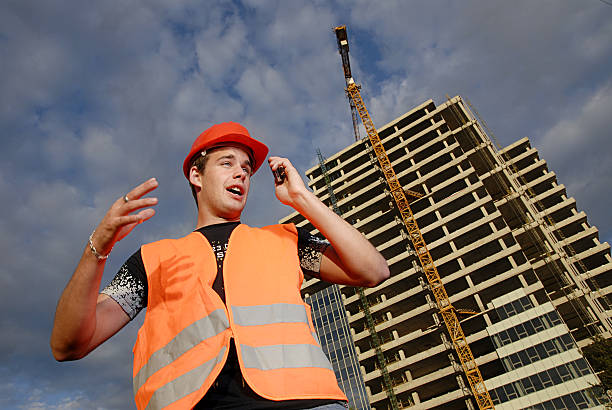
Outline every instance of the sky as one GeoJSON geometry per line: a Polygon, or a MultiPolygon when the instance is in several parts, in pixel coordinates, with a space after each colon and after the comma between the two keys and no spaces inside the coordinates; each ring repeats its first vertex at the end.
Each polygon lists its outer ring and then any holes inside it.
{"type": "MultiPolygon", "coordinates": [[[[612,103],[612,5],[602,0],[492,0],[270,1],[110,0],[105,2],[8,0],[0,2],[0,311],[0,409],[134,409],[131,388],[131,350],[144,313],[90,355],[77,362],[57,363],[52,357],[48,343],[57,300],[74,269],[92,231],[113,202],[150,176],[159,179],[157,214],[113,247],[101,285],[106,286],[126,258],[144,243],[167,237],[180,237],[195,228],[196,210],[180,166],[195,137],[212,123],[237,120],[270,147],[271,154],[288,157],[302,174],[316,163],[316,148],[327,157],[353,142],[350,109],[344,93],[344,77],[332,27],[347,24],[353,73],[376,125],[381,126],[430,98],[439,105],[449,96],[460,95],[471,101],[503,147],[527,136],[599,232],[601,241],[612,240],[612,221],[607,212],[612,206],[612,167],[610,119],[612,103]]],[[[292,211],[274,198],[272,173],[263,168],[253,177],[250,196],[242,221],[257,227],[273,223],[292,211]]]]}

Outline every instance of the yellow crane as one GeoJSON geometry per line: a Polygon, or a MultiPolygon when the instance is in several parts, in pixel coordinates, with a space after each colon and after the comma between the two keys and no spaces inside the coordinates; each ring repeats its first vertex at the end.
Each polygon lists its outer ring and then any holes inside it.
{"type": "Polygon", "coordinates": [[[479,409],[490,409],[494,408],[492,400],[489,394],[462,329],[458,318],[456,309],[452,306],[444,286],[412,212],[406,194],[420,197],[419,193],[405,190],[401,185],[396,175],[368,111],[361,96],[360,89],[352,77],[348,55],[349,51],[346,26],[342,25],[334,28],[343,65],[346,83],[346,91],[360,117],[379,163],[381,170],[385,177],[390,191],[394,199],[427,279],[431,290],[435,297],[439,311],[443,319],[461,363],[479,409]]]}

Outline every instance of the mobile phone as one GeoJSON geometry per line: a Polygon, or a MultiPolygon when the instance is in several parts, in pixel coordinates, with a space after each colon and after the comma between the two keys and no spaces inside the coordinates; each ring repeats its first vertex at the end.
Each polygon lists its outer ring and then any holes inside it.
{"type": "Polygon", "coordinates": [[[278,184],[282,184],[284,181],[286,176],[285,172],[284,167],[280,166],[274,171],[275,181],[278,184]]]}

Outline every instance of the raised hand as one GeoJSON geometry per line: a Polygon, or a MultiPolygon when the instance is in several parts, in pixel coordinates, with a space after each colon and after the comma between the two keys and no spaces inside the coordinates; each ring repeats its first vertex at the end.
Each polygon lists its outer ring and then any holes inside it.
{"type": "Polygon", "coordinates": [[[277,157],[273,156],[268,158],[269,166],[273,173],[281,167],[284,169],[285,178],[281,181],[275,178],[275,193],[280,202],[288,206],[296,207],[296,203],[304,194],[309,192],[305,186],[298,172],[287,158],[277,157]]]}
{"type": "Polygon", "coordinates": [[[149,207],[157,205],[158,199],[154,197],[147,197],[143,198],[143,196],[157,188],[158,184],[156,178],[152,178],[132,189],[124,196],[116,200],[109,209],[96,229],[92,237],[92,242],[99,254],[106,255],[110,252],[114,244],[122,239],[129,234],[136,225],[150,218],[155,214],[155,210],[149,207]]]}

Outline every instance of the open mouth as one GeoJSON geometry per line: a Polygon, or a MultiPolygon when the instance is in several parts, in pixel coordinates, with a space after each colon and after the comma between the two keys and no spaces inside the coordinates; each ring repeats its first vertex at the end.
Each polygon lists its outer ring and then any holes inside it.
{"type": "Polygon", "coordinates": [[[230,187],[226,190],[233,194],[241,196],[242,194],[242,190],[238,187],[230,187]]]}

